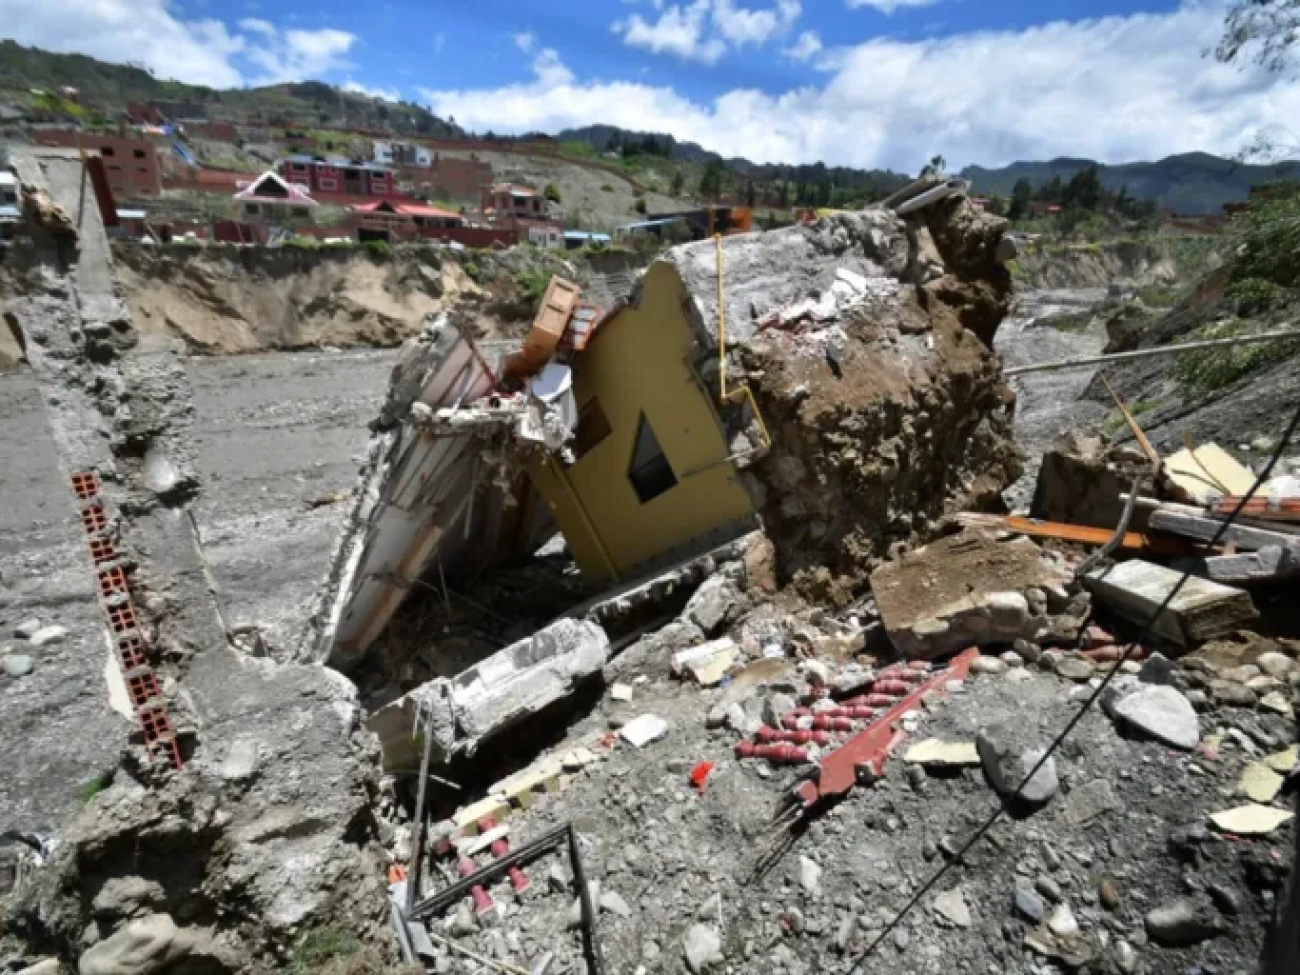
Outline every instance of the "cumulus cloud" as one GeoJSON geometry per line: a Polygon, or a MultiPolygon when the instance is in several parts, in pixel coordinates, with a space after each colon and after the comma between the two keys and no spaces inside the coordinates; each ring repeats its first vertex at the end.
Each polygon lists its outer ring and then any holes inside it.
{"type": "Polygon", "coordinates": [[[170,0],[19,0],[0,0],[0,20],[7,36],[23,44],[60,52],[82,53],[111,62],[142,64],[160,77],[220,88],[318,77],[347,66],[345,56],[357,39],[350,33],[330,29],[281,31],[268,21],[253,17],[241,19],[233,31],[217,19],[185,19],[170,0]]]}
{"type": "Polygon", "coordinates": [[[804,62],[809,60],[823,50],[823,43],[816,31],[805,31],[799,35],[794,44],[784,49],[783,53],[793,60],[804,62]]]}
{"type": "Polygon", "coordinates": [[[662,10],[657,20],[648,20],[639,13],[615,22],[612,28],[622,39],[626,45],[650,51],[657,54],[669,54],[685,59],[711,63],[716,62],[726,51],[725,43],[715,38],[707,39],[708,21],[712,0],[697,0],[687,6],[674,5],[662,10]]]}
{"type": "Polygon", "coordinates": [[[1201,56],[1216,39],[1222,23],[1222,3],[1186,0],[1177,11],[1054,23],[1019,31],[993,31],[914,41],[877,38],[837,50],[824,84],[773,93],[738,88],[709,100],[693,100],[672,89],[619,80],[579,80],[555,58],[535,67],[531,80],[490,90],[423,90],[422,95],[438,114],[453,115],[465,128],[501,131],[553,130],[598,122],[615,123],[634,130],[665,131],[723,152],[762,161],[834,163],[915,170],[929,157],[941,152],[954,167],[976,162],[994,166],[1020,159],[1075,155],[1117,162],[1195,150],[1231,153],[1261,125],[1289,125],[1300,112],[1300,84],[1290,78],[1228,68],[1201,56]]]}
{"type": "Polygon", "coordinates": [[[931,6],[943,1],[941,0],[846,0],[846,5],[851,8],[858,8],[867,7],[872,8],[888,16],[900,9],[917,8],[931,6]]]}
{"type": "Polygon", "coordinates": [[[786,35],[802,13],[801,0],[778,0],[775,7],[750,8],[738,6],[736,0],[694,0],[690,4],[665,6],[661,0],[653,5],[659,16],[652,20],[638,13],[616,21],[611,28],[628,46],[710,64],[715,63],[730,49],[764,45],[775,36],[786,35]]]}
{"type": "Polygon", "coordinates": [[[517,47],[526,53],[532,52],[536,46],[537,40],[535,35],[530,32],[521,32],[513,35],[513,40],[517,47]]]}

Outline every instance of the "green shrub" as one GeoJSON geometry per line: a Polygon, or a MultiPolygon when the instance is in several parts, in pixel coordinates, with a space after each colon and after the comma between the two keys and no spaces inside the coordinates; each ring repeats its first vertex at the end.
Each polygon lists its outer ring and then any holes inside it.
{"type": "Polygon", "coordinates": [[[553,183],[548,183],[544,189],[544,195],[548,201],[558,204],[562,202],[560,191],[553,183]]]}
{"type": "Polygon", "coordinates": [[[1233,281],[1225,290],[1226,296],[1234,302],[1236,314],[1241,317],[1251,317],[1265,313],[1286,304],[1292,293],[1286,288],[1265,279],[1257,278],[1246,278],[1233,281]]]}
{"type": "Polygon", "coordinates": [[[551,275],[546,271],[540,268],[529,268],[517,274],[515,281],[522,298],[532,303],[540,301],[549,285],[551,275]]]}
{"type": "Polygon", "coordinates": [[[465,273],[471,280],[477,284],[481,285],[485,284],[485,275],[480,265],[472,259],[468,259],[463,262],[462,266],[465,273]]]}
{"type": "Polygon", "coordinates": [[[1237,233],[1240,241],[1232,272],[1234,280],[1260,279],[1285,288],[1300,286],[1300,261],[1295,260],[1300,251],[1300,184],[1280,183],[1271,187],[1269,196],[1253,201],[1249,209],[1234,219],[1232,226],[1237,233]]]}
{"type": "Polygon", "coordinates": [[[286,248],[306,251],[320,249],[321,243],[318,239],[313,237],[295,236],[284,241],[282,246],[286,248]]]}
{"type": "Polygon", "coordinates": [[[600,188],[602,192],[610,193],[614,193],[614,188],[611,184],[605,183],[607,184],[602,184],[600,188]]]}
{"type": "Polygon", "coordinates": [[[370,240],[362,242],[362,246],[368,255],[372,257],[386,259],[391,257],[392,251],[390,244],[386,241],[382,240],[370,240]]]}
{"type": "MultiPolygon", "coordinates": [[[[1178,382],[1185,387],[1203,392],[1216,392],[1264,365],[1288,359],[1300,352],[1300,340],[1290,339],[1250,345],[1231,346],[1198,350],[1183,353],[1178,356],[1173,371],[1178,382]]],[[[1247,323],[1234,320],[1205,327],[1196,338],[1207,340],[1250,334],[1247,323]]]]}
{"type": "Polygon", "coordinates": [[[308,975],[334,959],[352,956],[361,950],[362,945],[355,936],[332,927],[326,927],[313,930],[304,935],[294,950],[291,971],[297,975],[308,975]]]}

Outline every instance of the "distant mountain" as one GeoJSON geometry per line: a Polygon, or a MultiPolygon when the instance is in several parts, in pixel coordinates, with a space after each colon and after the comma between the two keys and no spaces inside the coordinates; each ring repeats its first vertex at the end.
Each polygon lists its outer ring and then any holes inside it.
{"type": "Polygon", "coordinates": [[[155,100],[205,105],[213,116],[251,123],[281,117],[324,129],[345,123],[352,128],[389,131],[402,135],[460,138],[464,131],[415,104],[392,102],[313,81],[252,88],[220,90],[159,79],[140,66],[112,64],[78,54],[60,54],[22,46],[10,40],[0,40],[0,101],[32,102],[32,88],[53,90],[66,85],[77,89],[88,116],[98,110],[107,115],[121,109],[127,101],[147,103],[155,100]]]}
{"type": "Polygon", "coordinates": [[[1159,205],[1184,214],[1219,213],[1223,204],[1245,200],[1251,187],[1280,179],[1300,177],[1300,162],[1291,161],[1268,165],[1247,164],[1205,153],[1195,152],[1165,158],[1156,162],[1141,162],[1118,165],[1095,164],[1092,160],[1064,157],[1045,162],[1016,162],[999,170],[970,165],[960,173],[972,182],[973,190],[980,193],[1010,196],[1017,180],[1027,177],[1036,188],[1058,177],[1065,182],[1090,165],[1098,165],[1102,183],[1108,190],[1126,189],[1129,195],[1140,200],[1153,200],[1159,205]]]}

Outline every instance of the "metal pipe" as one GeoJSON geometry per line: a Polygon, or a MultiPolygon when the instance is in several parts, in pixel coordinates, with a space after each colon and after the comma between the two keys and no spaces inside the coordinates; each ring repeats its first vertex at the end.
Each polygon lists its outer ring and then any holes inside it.
{"type": "Polygon", "coordinates": [[[1130,351],[1098,356],[1018,367],[1004,370],[1004,375],[1009,377],[1038,372],[1051,371],[1174,354],[1191,351],[1248,344],[1255,344],[1284,339],[1300,338],[1300,328],[1263,333],[1257,335],[1208,340],[1155,348],[1130,351]]]}

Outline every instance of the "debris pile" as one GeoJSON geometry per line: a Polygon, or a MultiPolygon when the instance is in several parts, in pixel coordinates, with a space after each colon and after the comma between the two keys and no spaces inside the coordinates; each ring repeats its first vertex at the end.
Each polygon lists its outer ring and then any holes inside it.
{"type": "Polygon", "coordinates": [[[783,578],[804,573],[813,591],[840,590],[835,578],[858,575],[898,548],[928,534],[947,512],[997,503],[998,494],[1019,475],[1019,459],[1010,440],[1011,401],[988,344],[1010,301],[1010,276],[1001,263],[1015,252],[1002,247],[1004,222],[979,213],[961,196],[902,218],[884,207],[830,217],[813,225],[767,234],[689,245],[669,252],[689,295],[700,372],[707,383],[719,383],[719,356],[731,384],[747,383],[771,441],[764,451],[750,411],[733,424],[730,443],[775,549],[783,578]]]}

